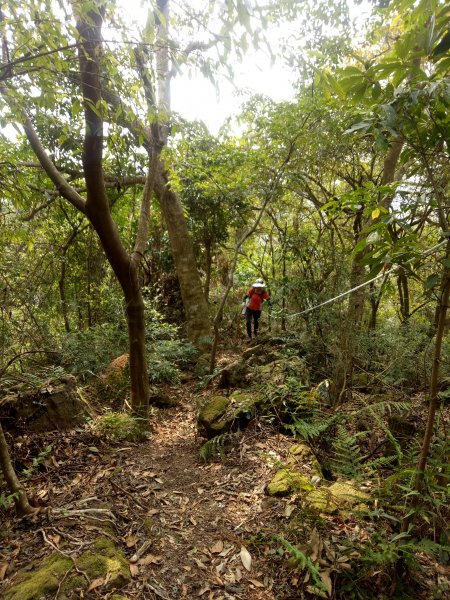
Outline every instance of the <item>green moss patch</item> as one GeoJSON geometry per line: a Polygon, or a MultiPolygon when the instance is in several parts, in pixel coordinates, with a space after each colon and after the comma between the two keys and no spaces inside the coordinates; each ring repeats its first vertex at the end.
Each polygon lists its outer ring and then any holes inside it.
{"type": "Polygon", "coordinates": [[[362,508],[370,497],[365,493],[358,489],[353,482],[337,482],[326,488],[317,488],[304,497],[304,506],[318,512],[330,514],[351,509],[357,506],[358,512],[363,512],[362,508]]]}
{"type": "Polygon", "coordinates": [[[52,594],[57,591],[60,582],[68,571],[73,568],[73,564],[71,560],[60,555],[52,555],[43,560],[39,568],[33,572],[25,572],[19,573],[16,584],[6,591],[3,596],[4,600],[40,600],[48,594],[52,594]]]}
{"type": "Polygon", "coordinates": [[[257,394],[253,394],[240,391],[236,391],[230,397],[220,396],[213,396],[201,409],[197,421],[199,433],[204,437],[210,439],[218,435],[234,430],[242,428],[255,416],[257,404],[261,401],[261,397],[257,394]]]}
{"type": "Polygon", "coordinates": [[[270,483],[266,486],[266,493],[271,496],[286,496],[299,490],[312,490],[313,486],[307,477],[293,470],[287,468],[283,468],[278,471],[270,483]]]}
{"type": "MultiPolygon", "coordinates": [[[[89,584],[86,578],[76,571],[72,560],[59,554],[54,554],[44,559],[34,571],[23,572],[19,573],[14,584],[1,596],[5,600],[38,600],[56,592],[64,578],[61,588],[62,593],[80,589],[87,589],[89,584]]],[[[105,578],[105,583],[102,589],[108,591],[124,587],[131,579],[128,563],[122,552],[118,549],[110,539],[101,537],[95,542],[94,550],[86,552],[74,560],[78,569],[86,573],[90,580],[105,578]]]]}

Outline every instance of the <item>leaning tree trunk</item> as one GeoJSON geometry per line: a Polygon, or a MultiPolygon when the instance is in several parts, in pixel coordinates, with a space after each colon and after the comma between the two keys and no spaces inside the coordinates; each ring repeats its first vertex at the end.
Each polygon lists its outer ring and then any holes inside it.
{"type": "Polygon", "coordinates": [[[0,466],[9,491],[13,496],[14,501],[18,515],[23,516],[33,514],[38,510],[31,506],[28,500],[27,495],[23,487],[20,483],[18,479],[10,459],[8,446],[1,423],[0,424],[0,466]]]}
{"type": "Polygon", "coordinates": [[[205,299],[208,304],[209,302],[210,286],[211,282],[212,262],[212,242],[208,239],[204,242],[205,252],[205,274],[204,293],[205,299]]]}
{"type": "MultiPolygon", "coordinates": [[[[357,336],[361,329],[366,297],[366,288],[360,288],[350,295],[346,317],[343,323],[342,336],[340,347],[340,357],[335,372],[332,389],[333,404],[338,405],[347,396],[347,388],[351,387],[354,365],[355,344],[357,340],[357,336]]],[[[381,185],[385,186],[395,182],[396,167],[403,147],[403,142],[398,139],[392,141],[384,161],[381,185]]],[[[364,259],[367,253],[368,247],[355,254],[351,267],[350,280],[350,290],[364,282],[365,274],[364,259]]],[[[355,222],[355,245],[360,241],[367,228],[378,220],[370,218],[365,223],[361,223],[362,215],[357,215],[355,222]]],[[[393,195],[387,195],[379,204],[388,210],[393,200],[393,195]]]]}

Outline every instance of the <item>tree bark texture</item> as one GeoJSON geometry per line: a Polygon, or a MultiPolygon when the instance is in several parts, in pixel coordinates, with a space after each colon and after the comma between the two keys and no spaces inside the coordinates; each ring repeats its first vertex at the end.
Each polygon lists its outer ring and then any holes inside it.
{"type": "Polygon", "coordinates": [[[0,424],[0,466],[9,491],[14,495],[14,501],[18,515],[21,516],[32,514],[36,512],[36,509],[31,506],[29,502],[25,491],[23,487],[20,483],[15,472],[12,464],[10,458],[8,446],[1,423],[0,424]]]}
{"type": "Polygon", "coordinates": [[[89,19],[83,20],[82,16],[78,19],[77,26],[81,39],[79,57],[81,84],[84,100],[86,130],[83,151],[83,164],[87,193],[85,212],[98,235],[109,262],[124,292],[129,339],[131,392],[131,407],[136,416],[147,417],[149,388],[146,360],[144,305],[139,283],[138,266],[123,247],[118,230],[110,212],[102,171],[103,137],[103,120],[99,110],[93,108],[101,106],[101,82],[99,64],[102,43],[101,34],[102,18],[100,12],[90,11],[89,19]]]}
{"type": "Polygon", "coordinates": [[[211,344],[211,329],[208,311],[208,307],[196,263],[192,244],[182,206],[178,196],[168,188],[161,174],[155,184],[155,190],[159,199],[160,205],[168,230],[172,252],[180,287],[185,314],[188,338],[201,350],[208,350],[211,344]]]}

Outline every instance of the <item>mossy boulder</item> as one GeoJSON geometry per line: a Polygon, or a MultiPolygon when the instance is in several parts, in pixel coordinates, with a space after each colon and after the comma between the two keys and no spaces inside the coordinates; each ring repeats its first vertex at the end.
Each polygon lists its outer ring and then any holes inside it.
{"type": "Polygon", "coordinates": [[[313,486],[307,476],[303,475],[296,471],[288,468],[281,468],[275,475],[266,488],[266,493],[270,496],[287,496],[297,491],[302,490],[308,491],[313,489],[313,486]]]}
{"type": "Polygon", "coordinates": [[[248,385],[249,365],[243,360],[237,360],[223,368],[219,375],[218,383],[218,387],[224,389],[245,387],[248,385]]]}
{"type": "Polygon", "coordinates": [[[31,390],[24,388],[9,394],[0,399],[0,413],[7,429],[13,432],[22,430],[39,432],[70,429],[79,425],[94,414],[88,403],[78,388],[76,378],[72,375],[65,375],[48,381],[38,388],[31,390]]]}
{"type": "Polygon", "coordinates": [[[218,395],[213,397],[203,405],[200,410],[197,422],[199,434],[209,439],[218,435],[245,427],[251,419],[255,416],[257,407],[261,401],[261,397],[256,394],[246,393],[238,390],[228,397],[218,395]]]}
{"type": "Polygon", "coordinates": [[[358,506],[358,511],[362,512],[361,508],[370,498],[368,494],[359,490],[355,483],[350,481],[346,482],[337,482],[326,488],[317,488],[304,497],[304,506],[318,512],[329,514],[350,509],[358,506]]]}
{"type": "MultiPolygon", "coordinates": [[[[35,570],[19,572],[13,585],[3,593],[3,600],[40,600],[50,594],[54,594],[61,585],[59,599],[64,600],[66,593],[79,589],[86,589],[89,584],[85,577],[75,570],[74,561],[60,554],[54,554],[45,558],[35,570]]],[[[80,557],[74,559],[77,568],[88,576],[90,581],[105,577],[105,582],[101,590],[108,591],[122,588],[130,581],[131,577],[127,560],[123,554],[109,538],[101,537],[95,542],[93,550],[84,552],[80,557]]]]}
{"type": "Polygon", "coordinates": [[[43,560],[39,568],[35,571],[27,573],[23,572],[18,574],[17,578],[18,580],[10,589],[3,592],[3,600],[40,600],[48,594],[54,594],[58,589],[60,583],[67,572],[73,568],[73,564],[71,560],[61,555],[52,555],[43,560]]]}
{"type": "Polygon", "coordinates": [[[304,360],[298,356],[292,356],[288,358],[281,358],[263,366],[258,369],[261,380],[262,379],[269,384],[282,384],[289,378],[294,378],[302,383],[307,390],[310,386],[309,381],[309,371],[304,360]]]}
{"type": "Polygon", "coordinates": [[[211,358],[209,353],[202,353],[198,358],[195,364],[193,372],[197,377],[202,377],[208,374],[210,369],[210,364],[211,358]]]}
{"type": "Polygon", "coordinates": [[[292,468],[296,468],[298,470],[303,469],[301,470],[307,469],[307,473],[311,476],[317,476],[321,478],[323,477],[322,471],[319,463],[312,449],[306,443],[298,443],[291,446],[289,450],[289,457],[287,460],[287,465],[292,468]]]}

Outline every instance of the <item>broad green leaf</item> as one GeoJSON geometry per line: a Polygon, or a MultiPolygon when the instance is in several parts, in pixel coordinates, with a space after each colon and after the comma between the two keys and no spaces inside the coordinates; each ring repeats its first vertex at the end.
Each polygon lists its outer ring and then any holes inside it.
{"type": "Polygon", "coordinates": [[[439,276],[437,273],[431,274],[433,275],[428,276],[425,282],[425,285],[427,289],[431,289],[434,288],[437,284],[439,280],[439,276]]]}

